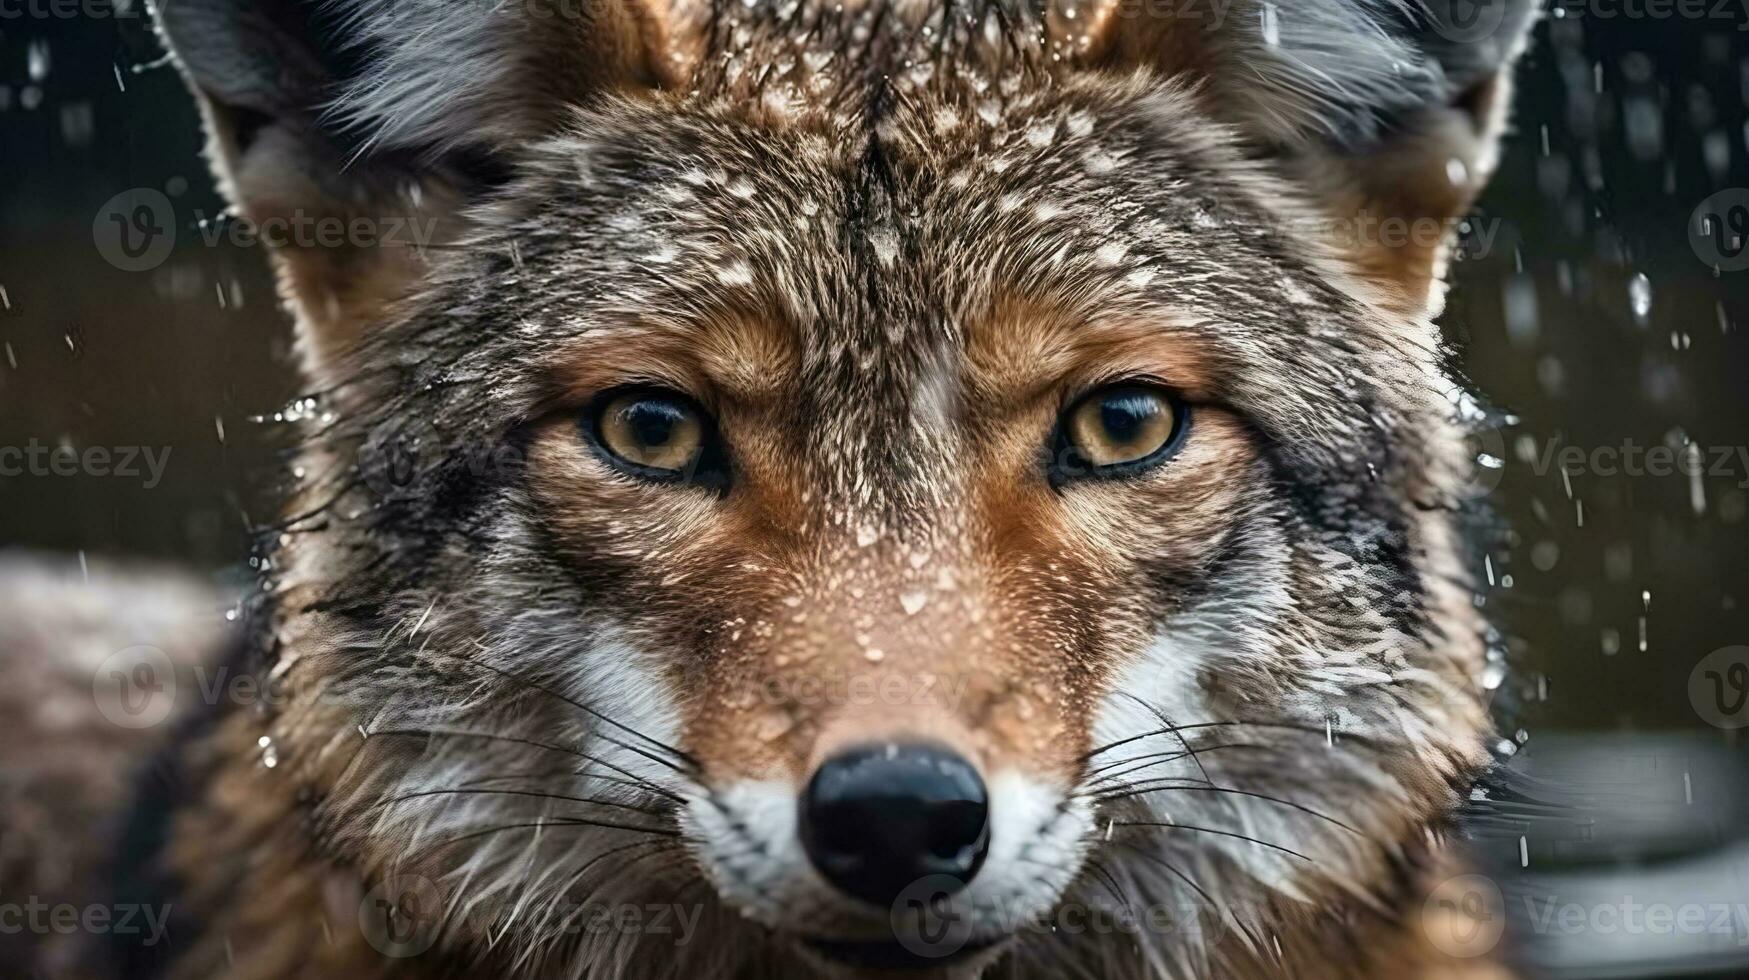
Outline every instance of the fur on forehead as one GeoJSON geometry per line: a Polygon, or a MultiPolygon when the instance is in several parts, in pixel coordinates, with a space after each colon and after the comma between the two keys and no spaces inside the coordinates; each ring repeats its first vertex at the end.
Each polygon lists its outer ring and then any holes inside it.
{"type": "MultiPolygon", "coordinates": [[[[293,214],[430,224],[429,243],[447,249],[475,234],[474,218],[549,141],[637,102],[680,123],[685,111],[712,112],[757,124],[741,141],[766,140],[775,129],[811,129],[828,140],[871,133],[870,150],[908,145],[924,154],[951,152],[973,131],[998,129],[1065,87],[1108,101],[1133,103],[1143,87],[1199,121],[1176,134],[1196,146],[1227,145],[1227,160],[1188,177],[1270,175],[1251,197],[1276,214],[1432,222],[1435,231],[1404,244],[1292,230],[1295,253],[1329,252],[1377,290],[1377,303],[1410,322],[1435,305],[1451,226],[1487,177],[1503,121],[1505,74],[1535,0],[1488,0],[1504,10],[1501,29],[1474,43],[1456,43],[1416,0],[1315,0],[1277,5],[1261,0],[1009,0],[852,0],[541,0],[512,4],[414,0],[181,0],[158,9],[159,24],[201,103],[222,188],[252,222],[293,214]],[[916,139],[891,138],[905,126],[916,139]]],[[[416,287],[428,270],[408,249],[292,250],[275,251],[315,381],[383,319],[386,306],[416,287]]],[[[1171,192],[1172,175],[1162,173],[1155,196],[1171,192]]]]}
{"type": "MultiPolygon", "coordinates": [[[[835,414],[875,404],[854,392],[909,396],[924,378],[957,373],[960,354],[999,362],[1051,332],[1080,345],[1110,340],[1113,328],[1156,334],[1195,375],[1174,384],[1244,407],[1311,469],[1377,466],[1385,430],[1433,412],[1434,350],[1373,310],[1340,271],[1273,236],[1257,198],[1275,184],[1243,162],[1181,89],[1131,78],[1070,80],[989,122],[942,100],[901,99],[872,132],[856,121],[765,129],[737,111],[701,104],[678,111],[637,99],[600,107],[577,119],[575,134],[543,142],[518,184],[481,215],[481,233],[399,324],[381,332],[371,357],[421,365],[429,374],[504,377],[492,364],[538,365],[555,374],[549,387],[572,399],[633,379],[676,381],[681,370],[723,388],[784,390],[835,414]],[[464,365],[424,353],[426,339],[445,336],[464,365]]],[[[539,410],[537,385],[526,403],[495,397],[498,407],[522,417],[539,410]]]]}
{"type": "Polygon", "coordinates": [[[371,53],[373,65],[341,89],[333,113],[381,147],[426,150],[472,145],[497,148],[552,124],[555,102],[583,103],[602,88],[655,85],[677,92],[736,92],[772,102],[867,102],[872,83],[928,78],[940,66],[981,72],[993,85],[1004,75],[1148,65],[1202,82],[1211,105],[1262,144],[1281,145],[1328,139],[1352,145],[1372,141],[1407,112],[1450,101],[1484,80],[1517,52],[1532,0],[1490,0],[1479,6],[1502,8],[1502,27],[1469,44],[1451,41],[1434,8],[1420,0],[1306,0],[1288,5],[1259,0],[1091,0],[975,0],[963,4],[922,0],[613,0],[601,4],[556,0],[523,4],[457,4],[436,0],[357,0],[336,4],[353,50],[371,53]]]}

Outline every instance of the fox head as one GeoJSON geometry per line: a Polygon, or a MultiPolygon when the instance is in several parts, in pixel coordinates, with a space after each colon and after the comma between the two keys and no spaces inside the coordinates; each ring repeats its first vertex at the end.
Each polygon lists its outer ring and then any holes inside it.
{"type": "Polygon", "coordinates": [[[373,226],[375,244],[281,246],[273,254],[313,395],[293,407],[307,429],[301,481],[267,562],[267,665],[291,696],[259,724],[277,755],[270,779],[298,787],[327,852],[371,881],[416,874],[443,894],[442,947],[584,975],[729,975],[744,969],[977,971],[1007,953],[1018,971],[1193,975],[1284,955],[1279,940],[1323,916],[1380,905],[1486,758],[1483,645],[1455,520],[1466,459],[1434,326],[1451,230],[1491,171],[1528,5],[1483,4],[1463,23],[1417,5],[1353,0],[1085,5],[660,1],[174,0],[159,20],[202,107],[216,171],[245,221],[300,215],[373,226]],[[587,904],[675,901],[707,909],[710,940],[576,926],[587,904]],[[1128,939],[1048,926],[1067,907],[1164,910],[1128,939]],[[396,228],[426,230],[414,248],[390,241],[396,228]]]}

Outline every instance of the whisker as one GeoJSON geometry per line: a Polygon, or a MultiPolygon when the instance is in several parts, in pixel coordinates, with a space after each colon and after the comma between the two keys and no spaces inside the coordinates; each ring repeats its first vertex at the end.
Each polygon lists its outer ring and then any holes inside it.
{"type": "MultiPolygon", "coordinates": [[[[1152,730],[1128,736],[1097,747],[1084,753],[1081,757],[1083,761],[1096,757],[1117,748],[1142,740],[1176,732],[1180,733],[1211,728],[1236,727],[1289,731],[1325,736],[1327,732],[1323,728],[1285,723],[1265,722],[1245,720],[1231,720],[1227,721],[1206,722],[1152,730]]],[[[1365,736],[1349,734],[1343,738],[1368,746],[1375,744],[1373,740],[1365,736]]]]}
{"type": "Polygon", "coordinates": [[[457,784],[457,788],[466,788],[490,786],[521,780],[552,780],[579,777],[592,781],[596,781],[639,790],[648,790],[648,784],[588,769],[571,769],[567,768],[533,773],[511,773],[468,780],[457,784]]]}
{"type": "Polygon", "coordinates": [[[423,798],[453,795],[478,795],[526,797],[564,802],[581,803],[623,810],[656,817],[667,816],[662,811],[627,803],[584,797],[549,793],[540,791],[460,788],[420,791],[380,801],[374,805],[381,806],[397,804],[423,798]]]}
{"type": "Polygon", "coordinates": [[[1306,855],[1283,846],[1238,833],[1210,828],[1159,821],[1118,821],[1113,824],[1118,827],[1131,828],[1177,829],[1210,834],[1237,839],[1285,853],[1305,861],[1316,863],[1306,855]]]}
{"type": "Polygon", "coordinates": [[[471,832],[438,842],[435,846],[446,847],[482,837],[513,830],[556,828],[573,828],[588,827],[642,833],[664,838],[680,838],[680,832],[661,828],[652,828],[606,821],[571,817],[564,817],[550,820],[502,825],[471,832]]]}
{"type": "Polygon", "coordinates": [[[1195,785],[1169,786],[1111,792],[1104,794],[1089,793],[1080,795],[1095,797],[1100,804],[1166,791],[1223,793],[1254,798],[1286,806],[1331,823],[1364,838],[1364,834],[1356,828],[1337,818],[1293,801],[1262,793],[1226,787],[1195,785]]]}
{"type": "Polygon", "coordinates": [[[602,765],[613,771],[633,780],[646,789],[677,803],[685,803],[681,796],[633,773],[593,755],[572,748],[519,737],[476,731],[432,728],[434,729],[396,729],[366,730],[366,738],[381,736],[400,737],[424,737],[437,736],[480,739],[513,743],[565,754],[602,765]]]}
{"type": "MultiPolygon", "coordinates": [[[[593,856],[578,869],[567,882],[560,894],[569,894],[583,879],[591,868],[612,857],[630,850],[651,847],[661,850],[679,848],[671,839],[659,839],[637,841],[608,849],[593,856]]],[[[572,919],[587,908],[587,903],[580,903],[577,908],[573,909],[562,923],[559,931],[562,935],[568,928],[572,919]]]]}
{"type": "Polygon", "coordinates": [[[1127,910],[1133,911],[1133,907],[1115,878],[1108,868],[1096,860],[1088,859],[1085,865],[1088,872],[1095,874],[1114,899],[1127,910]]]}
{"type": "Polygon", "coordinates": [[[1119,692],[1133,700],[1155,715],[1178,740],[1201,772],[1204,780],[1213,785],[1213,781],[1200,759],[1180,729],[1156,706],[1133,694],[1126,692],[1119,692]]]}
{"type": "Polygon", "coordinates": [[[1130,853],[1137,854],[1150,860],[1182,881],[1203,899],[1211,911],[1223,921],[1228,922],[1251,942],[1261,948],[1261,939],[1241,920],[1232,914],[1226,905],[1217,901],[1203,888],[1187,874],[1163,857],[1141,849],[1131,849],[1130,853]]]}
{"type": "MultiPolygon", "coordinates": [[[[695,757],[677,748],[624,724],[592,707],[540,683],[494,665],[454,651],[444,651],[441,656],[456,659],[492,672],[507,679],[549,696],[578,709],[607,724],[640,739],[661,750],[669,753],[684,764],[684,768],[671,761],[647,756],[660,764],[683,771],[696,772],[700,767],[695,757]]],[[[629,750],[644,754],[642,750],[614,742],[629,750]]]]}
{"type": "Polygon", "coordinates": [[[1140,848],[1129,848],[1128,852],[1144,858],[1155,863],[1176,876],[1194,891],[1206,904],[1210,910],[1224,915],[1224,905],[1218,902],[1203,888],[1185,873],[1161,856],[1140,848]]]}
{"type": "MultiPolygon", "coordinates": [[[[1116,780],[1184,757],[1190,753],[1177,750],[1171,750],[1120,759],[1090,771],[1086,775],[1104,781],[1116,780]],[[1111,772],[1133,763],[1142,763],[1120,771],[1111,772]]],[[[1204,747],[1201,751],[1205,753],[1238,748],[1268,750],[1276,747],[1259,743],[1216,743],[1204,747]]]]}

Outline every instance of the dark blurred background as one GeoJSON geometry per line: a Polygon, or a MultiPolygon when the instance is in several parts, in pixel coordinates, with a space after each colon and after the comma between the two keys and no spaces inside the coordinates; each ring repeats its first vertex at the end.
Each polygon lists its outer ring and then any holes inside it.
{"type": "MultiPolygon", "coordinates": [[[[1517,118],[1496,179],[1477,210],[1442,321],[1464,375],[1505,421],[1478,441],[1488,501],[1508,531],[1478,564],[1499,636],[1496,681],[1510,720],[1501,755],[1542,758],[1563,779],[1603,778],[1612,800],[1639,793],[1676,812],[1648,833],[1699,847],[1730,836],[1744,793],[1741,725],[1749,724],[1748,692],[1749,632],[1749,254],[1735,238],[1749,233],[1749,2],[1568,2],[1536,28],[1534,46],[1520,70],[1517,118]],[[1668,459],[1700,459],[1700,475],[1675,472],[1668,459]]],[[[271,417],[296,394],[289,331],[259,249],[205,241],[198,223],[223,209],[202,159],[197,114],[138,9],[83,2],[111,16],[31,17],[32,0],[0,1],[0,446],[169,447],[162,476],[0,476],[0,546],[162,559],[220,574],[242,565],[250,523],[268,516],[286,435],[271,417]],[[125,272],[99,248],[113,197],[134,188],[163,192],[177,216],[175,251],[150,271],[125,272]]],[[[1525,843],[1544,862],[1616,854],[1604,817],[1525,843]]]]}

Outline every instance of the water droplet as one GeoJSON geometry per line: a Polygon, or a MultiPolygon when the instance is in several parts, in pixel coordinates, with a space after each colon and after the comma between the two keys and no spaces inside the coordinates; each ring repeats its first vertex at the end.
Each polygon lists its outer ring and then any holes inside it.
{"type": "Polygon", "coordinates": [[[1446,167],[1446,174],[1449,182],[1455,187],[1465,187],[1469,182],[1469,169],[1462,159],[1452,157],[1447,160],[1446,167]]]}
{"type": "Polygon", "coordinates": [[[39,82],[46,78],[51,65],[50,49],[47,40],[36,40],[29,44],[27,50],[27,71],[29,79],[34,82],[39,82]]]}
{"type": "Polygon", "coordinates": [[[1630,308],[1637,322],[1644,324],[1647,320],[1652,307],[1653,296],[1651,283],[1645,273],[1635,273],[1628,282],[1628,290],[1630,308]]]}
{"type": "Polygon", "coordinates": [[[1280,44],[1280,30],[1279,13],[1274,3],[1264,3],[1261,13],[1261,37],[1266,45],[1273,47],[1280,44]]]}
{"type": "Polygon", "coordinates": [[[1497,663],[1490,663],[1485,666],[1482,679],[1483,688],[1490,691],[1499,689],[1505,680],[1507,672],[1505,666],[1497,663]]]}

